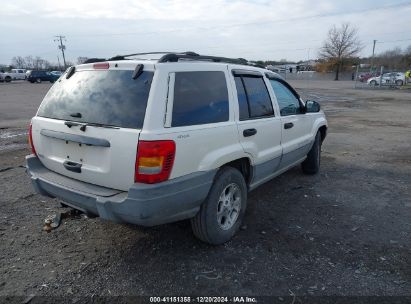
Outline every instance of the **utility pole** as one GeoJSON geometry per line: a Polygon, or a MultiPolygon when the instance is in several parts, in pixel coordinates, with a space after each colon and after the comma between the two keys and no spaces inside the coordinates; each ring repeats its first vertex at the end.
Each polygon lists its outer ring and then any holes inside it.
{"type": "Polygon", "coordinates": [[[373,40],[373,48],[372,55],[371,64],[370,71],[371,73],[373,68],[374,62],[375,48],[377,40],[373,40]]]}
{"type": "Polygon", "coordinates": [[[59,69],[61,72],[61,67],[60,63],[59,56],[57,56],[59,69]]]}
{"type": "Polygon", "coordinates": [[[64,49],[65,51],[66,47],[67,46],[63,45],[63,39],[66,40],[65,37],[66,36],[58,35],[57,35],[55,40],[53,41],[59,42],[59,44],[58,48],[61,50],[63,58],[64,68],[65,70],[66,68],[66,63],[64,49]]]}

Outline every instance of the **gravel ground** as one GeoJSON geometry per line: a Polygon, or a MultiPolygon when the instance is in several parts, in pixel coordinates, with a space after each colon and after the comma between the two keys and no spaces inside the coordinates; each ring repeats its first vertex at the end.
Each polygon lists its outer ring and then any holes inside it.
{"type": "Polygon", "coordinates": [[[68,210],[60,207],[57,200],[42,197],[34,193],[24,169],[24,156],[29,153],[26,143],[25,127],[48,88],[48,84],[33,85],[24,83],[0,84],[0,297],[33,295],[77,297],[99,295],[177,295],[239,295],[258,296],[267,295],[304,297],[313,296],[411,296],[411,132],[411,93],[399,91],[356,91],[333,82],[331,87],[325,82],[291,82],[305,97],[320,101],[329,121],[329,131],[322,150],[321,172],[314,176],[304,176],[298,166],[250,193],[247,212],[243,228],[233,240],[222,246],[215,247],[204,244],[194,238],[187,221],[151,228],[115,224],[96,218],[92,219],[80,214],[73,214],[64,219],[60,227],[48,233],[42,230],[44,219],[49,215],[68,210]]]}

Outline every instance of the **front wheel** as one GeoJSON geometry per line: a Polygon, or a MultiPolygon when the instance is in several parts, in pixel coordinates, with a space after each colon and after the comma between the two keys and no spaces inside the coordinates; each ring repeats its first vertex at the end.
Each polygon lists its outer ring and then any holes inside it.
{"type": "Polygon", "coordinates": [[[39,78],[37,78],[36,81],[36,83],[41,83],[43,81],[39,78]]]}
{"type": "Polygon", "coordinates": [[[398,86],[402,86],[403,85],[403,81],[401,80],[396,80],[395,84],[398,86]]]}
{"type": "Polygon", "coordinates": [[[377,85],[377,81],[373,80],[371,81],[370,82],[371,87],[372,86],[376,86],[377,85]]]}
{"type": "Polygon", "coordinates": [[[195,236],[204,242],[215,245],[223,244],[232,238],[239,229],[245,213],[247,200],[247,187],[243,175],[237,169],[230,167],[225,167],[220,169],[216,176],[207,198],[203,203],[198,213],[191,221],[192,229],[195,236]]]}
{"type": "Polygon", "coordinates": [[[305,174],[317,174],[320,168],[321,148],[321,136],[320,132],[317,132],[313,145],[310,151],[308,152],[307,157],[302,164],[302,169],[305,174]]]}

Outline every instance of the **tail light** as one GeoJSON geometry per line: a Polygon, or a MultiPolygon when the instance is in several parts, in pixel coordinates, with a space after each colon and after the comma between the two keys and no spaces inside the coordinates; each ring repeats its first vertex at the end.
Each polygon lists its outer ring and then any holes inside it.
{"type": "Polygon", "coordinates": [[[32,153],[37,156],[37,154],[34,146],[32,134],[32,125],[30,122],[29,133],[29,143],[31,147],[32,153]]]}
{"type": "Polygon", "coordinates": [[[173,166],[175,155],[175,142],[170,140],[166,140],[162,141],[139,141],[135,169],[135,182],[151,184],[168,180],[173,166]]]}

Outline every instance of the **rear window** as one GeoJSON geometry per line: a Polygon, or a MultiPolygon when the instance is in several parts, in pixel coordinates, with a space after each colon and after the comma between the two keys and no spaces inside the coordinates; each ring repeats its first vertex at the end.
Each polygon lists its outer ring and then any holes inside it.
{"type": "Polygon", "coordinates": [[[179,72],[175,73],[175,82],[172,121],[172,127],[196,125],[221,122],[229,120],[228,91],[224,72],[212,71],[205,71],[201,72],[179,72]]]}
{"type": "Polygon", "coordinates": [[[107,70],[105,71],[81,71],[75,72],[71,78],[67,79],[63,76],[55,84],[46,95],[38,111],[38,116],[62,120],[67,120],[79,122],[102,124],[120,127],[141,129],[143,124],[153,73],[145,71],[136,79],[132,79],[133,71],[117,71],[107,70]],[[70,116],[77,113],[81,113],[81,117],[76,117],[70,116]]]}

